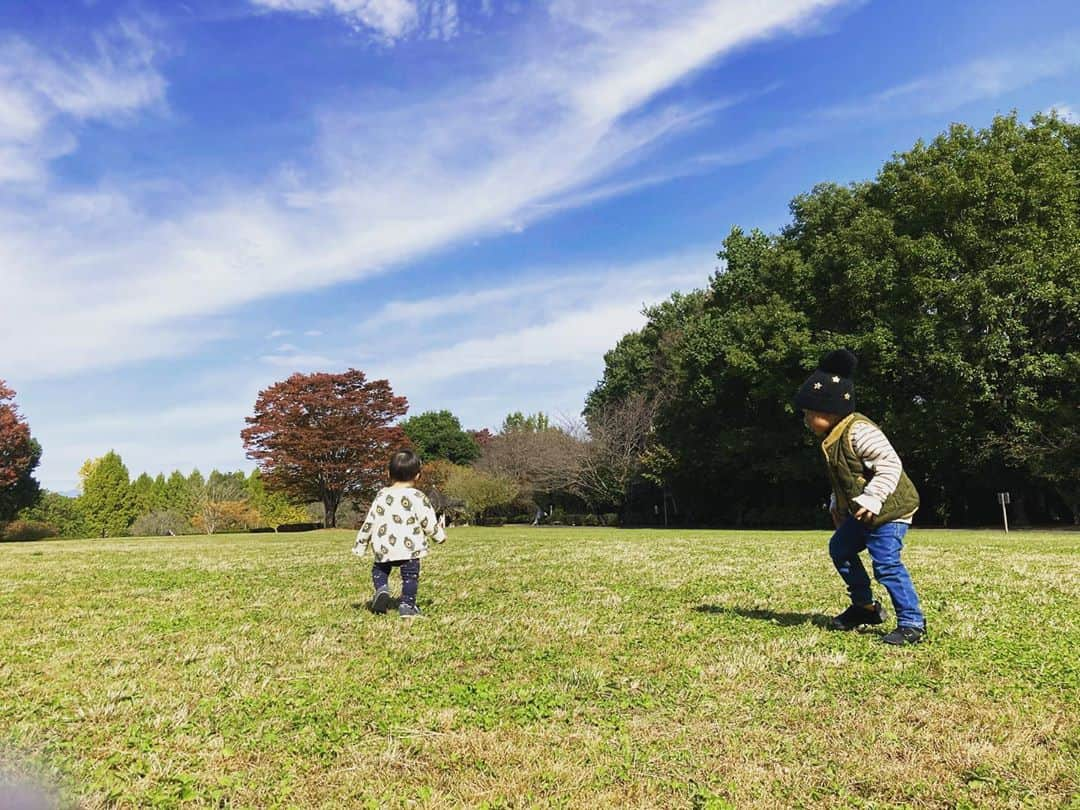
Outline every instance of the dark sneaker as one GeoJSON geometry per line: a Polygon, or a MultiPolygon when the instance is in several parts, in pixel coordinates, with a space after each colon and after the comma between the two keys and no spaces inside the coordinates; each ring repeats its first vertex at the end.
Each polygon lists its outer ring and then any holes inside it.
{"type": "Polygon", "coordinates": [[[926,635],[926,631],[925,627],[903,626],[899,626],[883,637],[882,641],[888,644],[898,646],[918,644],[925,640],[926,635]]]}
{"type": "Polygon", "coordinates": [[[384,588],[377,591],[374,595],[371,604],[371,612],[378,614],[385,614],[390,601],[390,594],[388,590],[384,588]]]}
{"type": "Polygon", "coordinates": [[[403,618],[414,618],[422,615],[420,610],[417,606],[404,603],[401,603],[398,608],[399,616],[403,618]]]}
{"type": "Polygon", "coordinates": [[[860,626],[867,625],[880,625],[886,620],[886,612],[880,602],[875,601],[872,607],[868,608],[858,605],[851,605],[842,613],[832,618],[830,622],[830,629],[845,631],[853,630],[860,626]]]}

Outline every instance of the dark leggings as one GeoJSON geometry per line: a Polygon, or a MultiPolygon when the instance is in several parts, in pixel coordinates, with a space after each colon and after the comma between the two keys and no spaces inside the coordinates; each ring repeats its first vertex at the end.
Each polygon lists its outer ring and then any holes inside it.
{"type": "Polygon", "coordinates": [[[374,563],[372,569],[372,580],[376,590],[388,588],[389,575],[394,568],[400,568],[402,583],[401,603],[415,607],[420,573],[420,559],[405,560],[374,563]]]}

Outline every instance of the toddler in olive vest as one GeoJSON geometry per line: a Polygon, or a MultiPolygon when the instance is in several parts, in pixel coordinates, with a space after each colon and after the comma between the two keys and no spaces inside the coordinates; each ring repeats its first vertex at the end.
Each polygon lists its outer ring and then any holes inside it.
{"type": "Polygon", "coordinates": [[[875,578],[888,591],[897,619],[897,627],[882,639],[887,643],[897,645],[917,644],[925,638],[926,625],[911,578],[900,557],[904,536],[919,505],[919,496],[889,440],[874,423],[854,410],[854,388],[852,379],[857,362],[855,356],[844,349],[828,353],[798,391],[794,403],[804,411],[804,422],[817,435],[823,437],[822,448],[833,493],[830,505],[835,531],[828,546],[834,565],[847,586],[852,605],[830,621],[833,629],[850,630],[863,625],[876,625],[885,622],[885,609],[872,596],[871,582],[859,557],[861,550],[868,550],[875,578]]]}

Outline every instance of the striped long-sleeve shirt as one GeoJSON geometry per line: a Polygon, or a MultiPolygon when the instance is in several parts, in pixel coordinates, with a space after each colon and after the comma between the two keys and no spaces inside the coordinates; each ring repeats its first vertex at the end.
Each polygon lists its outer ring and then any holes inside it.
{"type": "MultiPolygon", "coordinates": [[[[881,513],[883,503],[895,490],[899,482],[903,468],[901,459],[883,432],[871,423],[864,421],[858,421],[852,426],[850,434],[851,445],[855,453],[872,475],[862,494],[852,499],[856,505],[865,508],[876,515],[881,513]]],[[[836,506],[835,492],[832,497],[831,508],[835,510],[836,506]]],[[[901,518],[898,522],[912,523],[910,517],[901,518]]]]}

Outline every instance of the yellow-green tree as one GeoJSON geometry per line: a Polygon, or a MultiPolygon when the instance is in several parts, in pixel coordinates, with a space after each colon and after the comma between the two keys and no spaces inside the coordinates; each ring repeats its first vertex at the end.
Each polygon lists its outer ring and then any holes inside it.
{"type": "Polygon", "coordinates": [[[125,536],[136,515],[130,492],[129,473],[120,456],[111,450],[100,458],[87,461],[80,472],[83,477],[83,491],[80,502],[90,535],[96,537],[125,536]]]}
{"type": "Polygon", "coordinates": [[[469,520],[475,522],[484,520],[493,510],[511,505],[518,496],[520,489],[517,483],[508,477],[497,475],[490,475],[471,467],[457,466],[451,469],[441,489],[445,495],[463,503],[462,510],[469,520]]]}

